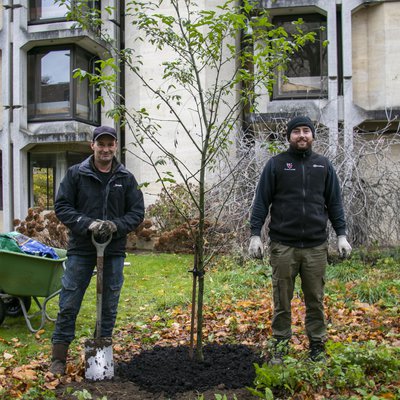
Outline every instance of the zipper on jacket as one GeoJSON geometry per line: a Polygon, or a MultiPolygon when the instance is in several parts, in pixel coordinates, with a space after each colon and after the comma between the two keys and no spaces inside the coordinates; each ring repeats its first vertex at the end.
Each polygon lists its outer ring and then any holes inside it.
{"type": "Polygon", "coordinates": [[[108,200],[111,184],[111,183],[115,181],[116,177],[115,172],[109,179],[105,188],[105,197],[103,205],[103,219],[106,220],[108,219],[107,214],[107,210],[108,200]]]}
{"type": "Polygon", "coordinates": [[[302,206],[303,217],[302,222],[302,228],[301,243],[301,247],[304,247],[304,239],[305,229],[304,229],[306,213],[305,205],[306,193],[305,186],[306,182],[305,171],[305,165],[304,160],[305,156],[304,154],[301,161],[302,173],[302,193],[303,197],[302,206]]]}

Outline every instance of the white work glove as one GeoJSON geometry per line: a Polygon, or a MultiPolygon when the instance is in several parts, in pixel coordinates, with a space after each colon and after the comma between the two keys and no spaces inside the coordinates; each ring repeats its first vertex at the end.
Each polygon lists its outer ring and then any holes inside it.
{"type": "Polygon", "coordinates": [[[249,255],[254,258],[263,258],[263,245],[260,236],[253,236],[250,238],[250,242],[248,250],[249,255]]]}
{"type": "Polygon", "coordinates": [[[345,235],[341,235],[337,237],[338,243],[338,250],[340,255],[344,257],[346,257],[350,256],[352,249],[352,248],[347,240],[346,236],[345,235]]]}
{"type": "Polygon", "coordinates": [[[98,220],[93,221],[89,226],[88,229],[89,231],[93,232],[94,235],[99,235],[100,233],[100,231],[104,222],[104,221],[98,219],[98,220]]]}
{"type": "Polygon", "coordinates": [[[111,235],[115,232],[117,231],[117,227],[115,223],[111,221],[107,220],[105,221],[103,221],[101,226],[99,230],[99,234],[104,237],[107,237],[111,235]]]}

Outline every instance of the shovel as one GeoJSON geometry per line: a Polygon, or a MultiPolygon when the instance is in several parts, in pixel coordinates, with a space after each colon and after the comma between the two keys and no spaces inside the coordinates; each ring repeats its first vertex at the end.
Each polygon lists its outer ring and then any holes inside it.
{"type": "Polygon", "coordinates": [[[114,366],[112,348],[112,341],[111,337],[101,337],[102,307],[103,283],[104,250],[110,242],[112,238],[111,234],[105,243],[98,243],[95,239],[94,235],[92,233],[92,240],[97,252],[97,279],[96,284],[97,288],[96,309],[97,313],[95,335],[94,339],[87,339],[85,342],[85,377],[87,380],[96,381],[108,379],[112,379],[114,375],[114,366]]]}

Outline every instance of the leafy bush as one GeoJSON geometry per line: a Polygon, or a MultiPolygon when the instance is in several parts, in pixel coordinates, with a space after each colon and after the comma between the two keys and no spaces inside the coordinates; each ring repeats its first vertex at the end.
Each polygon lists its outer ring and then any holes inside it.
{"type": "MultiPolygon", "coordinates": [[[[161,233],[174,230],[184,224],[189,220],[197,218],[198,210],[187,188],[182,184],[177,184],[171,186],[167,191],[163,188],[157,201],[152,205],[147,208],[147,215],[155,221],[156,226],[161,233]]],[[[193,184],[190,187],[191,192],[195,193],[195,197],[198,198],[197,189],[193,184]]]]}
{"type": "MultiPolygon", "coordinates": [[[[157,229],[160,234],[159,239],[155,244],[156,251],[182,253],[193,253],[194,249],[194,238],[197,234],[198,216],[198,208],[190,194],[197,198],[198,188],[194,185],[190,185],[190,193],[186,186],[182,184],[177,184],[171,186],[168,190],[162,189],[158,199],[155,203],[147,208],[147,216],[153,220],[157,229]]],[[[214,251],[218,253],[226,252],[231,250],[234,243],[235,232],[225,228],[220,224],[215,221],[212,215],[212,211],[208,209],[208,217],[205,222],[205,249],[214,251]]]]}
{"type": "Polygon", "coordinates": [[[306,397],[325,390],[335,388],[337,394],[353,391],[357,393],[359,389],[376,393],[385,393],[385,386],[398,378],[400,371],[400,349],[376,344],[371,341],[364,343],[353,343],[345,344],[328,342],[327,347],[328,358],[324,361],[318,362],[310,362],[306,360],[299,360],[286,355],[284,365],[270,366],[260,366],[256,364],[256,371],[255,388],[249,389],[253,394],[263,399],[273,399],[273,393],[278,394],[282,398],[288,398],[297,394],[301,394],[306,397]]]}

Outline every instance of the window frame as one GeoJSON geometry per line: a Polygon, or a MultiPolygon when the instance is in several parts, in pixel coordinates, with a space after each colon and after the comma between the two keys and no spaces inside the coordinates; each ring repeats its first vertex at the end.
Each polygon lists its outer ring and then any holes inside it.
{"type": "MultiPolygon", "coordinates": [[[[42,0],[29,0],[28,5],[28,23],[29,25],[34,24],[46,24],[50,22],[60,22],[67,21],[67,16],[62,17],[46,18],[38,18],[38,12],[35,10],[41,9],[41,6],[42,0]],[[34,15],[34,17],[31,16],[34,15]]],[[[58,5],[54,4],[55,8],[58,5]]]]}
{"type": "MultiPolygon", "coordinates": [[[[319,90],[308,92],[293,91],[283,92],[280,89],[285,78],[295,78],[295,76],[291,77],[286,76],[287,71],[277,71],[276,82],[273,86],[272,100],[283,100],[306,99],[311,99],[328,98],[328,53],[326,48],[324,48],[323,44],[326,39],[326,33],[323,37],[323,31],[327,33],[327,19],[324,15],[316,13],[310,14],[282,15],[274,16],[272,20],[274,26],[298,20],[299,18],[303,19],[305,25],[308,23],[320,23],[320,28],[324,26],[324,30],[317,30],[321,33],[317,33],[317,37],[315,43],[311,43],[311,45],[319,44],[320,61],[319,62],[320,74],[319,78],[320,82],[319,90]]],[[[296,57],[298,53],[294,53],[292,57],[296,57]]]]}
{"type": "Polygon", "coordinates": [[[94,71],[96,61],[100,58],[79,46],[74,44],[69,45],[43,46],[37,47],[29,51],[27,55],[28,72],[33,68],[34,81],[33,83],[28,79],[27,85],[28,117],[28,122],[60,121],[65,120],[74,120],[95,125],[99,125],[101,112],[100,107],[100,103],[95,103],[97,87],[88,85],[89,92],[88,95],[88,103],[92,102],[92,109],[89,114],[88,118],[83,118],[79,116],[77,111],[78,99],[78,79],[73,79],[73,71],[78,67],[77,63],[78,55],[83,55],[83,58],[87,60],[92,72],[94,71]],[[39,67],[37,58],[31,61],[29,56],[36,56],[54,51],[69,50],[70,52],[69,79],[69,111],[68,115],[57,114],[51,115],[38,114],[37,109],[37,105],[39,102],[39,97],[41,81],[41,71],[39,67]],[[32,105],[34,112],[30,111],[32,105]],[[29,66],[30,61],[33,65],[29,66]],[[33,97],[33,103],[30,102],[33,97]],[[32,89],[33,93],[29,94],[32,89]]]}
{"type": "MultiPolygon", "coordinates": [[[[28,5],[28,25],[32,25],[45,24],[56,22],[65,22],[68,20],[67,16],[68,10],[64,17],[44,18],[38,18],[37,16],[38,14],[36,10],[40,9],[42,0],[29,0],[28,5]],[[32,15],[36,16],[32,18],[32,15]]],[[[97,10],[101,10],[101,0],[90,0],[88,2],[93,4],[88,8],[96,8],[97,10]]],[[[55,8],[58,4],[54,4],[55,8]]]]}
{"type": "MultiPolygon", "coordinates": [[[[53,210],[57,193],[56,189],[59,184],[56,179],[58,174],[59,165],[57,157],[60,153],[56,151],[33,151],[35,150],[27,152],[28,166],[28,189],[29,193],[28,202],[28,207],[33,208],[42,207],[47,210],[53,210]],[[51,185],[51,189],[46,191],[46,204],[35,204],[35,187],[34,168],[48,169],[52,169],[51,185]]],[[[62,152],[65,154],[66,168],[67,169],[73,165],[80,163],[91,154],[88,149],[88,152],[76,151],[70,151],[62,152]]],[[[46,182],[48,188],[50,188],[48,179],[46,182]]]]}
{"type": "MultiPolygon", "coordinates": [[[[28,201],[29,207],[36,208],[42,207],[47,210],[54,210],[54,205],[56,189],[56,183],[55,181],[57,166],[55,155],[54,153],[34,153],[28,152],[28,169],[29,185],[28,183],[29,191],[29,197],[28,201]],[[51,184],[51,188],[49,182],[48,175],[45,184],[46,182],[46,193],[44,193],[44,197],[46,200],[46,205],[35,204],[35,179],[34,168],[47,169],[47,170],[52,169],[51,184]]],[[[42,197],[43,199],[43,192],[42,197]]]]}

